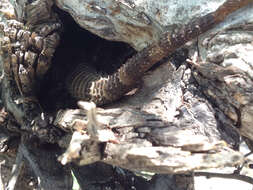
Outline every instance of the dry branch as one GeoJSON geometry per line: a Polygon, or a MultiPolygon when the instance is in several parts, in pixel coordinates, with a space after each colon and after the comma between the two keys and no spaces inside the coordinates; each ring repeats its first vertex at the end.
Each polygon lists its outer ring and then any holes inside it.
{"type": "Polygon", "coordinates": [[[225,174],[219,173],[203,172],[195,172],[194,175],[197,176],[206,176],[208,178],[217,177],[221,178],[234,179],[243,181],[248,183],[253,184],[253,178],[243,175],[233,174],[225,174]]]}

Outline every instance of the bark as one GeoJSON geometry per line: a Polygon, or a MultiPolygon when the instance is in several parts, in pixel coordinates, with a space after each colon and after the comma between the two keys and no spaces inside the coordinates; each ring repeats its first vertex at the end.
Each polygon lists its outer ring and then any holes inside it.
{"type": "MultiPolygon", "coordinates": [[[[15,134],[21,135],[21,142],[18,154],[29,165],[35,176],[39,177],[42,181],[38,185],[43,189],[71,189],[72,181],[69,167],[60,165],[56,160],[56,154],[62,154],[58,159],[62,165],[73,162],[83,165],[91,164],[82,168],[72,164],[72,168],[82,188],[97,189],[101,187],[115,189],[129,189],[131,185],[137,189],[145,187],[149,189],[159,189],[169,186],[173,189],[194,189],[191,173],[196,170],[241,165],[244,160],[243,155],[237,151],[240,136],[246,137],[249,145],[253,139],[252,122],[252,103],[252,60],[250,56],[253,50],[253,28],[252,1],[225,1],[230,5],[244,3],[249,5],[232,14],[226,21],[202,35],[195,41],[184,47],[189,49],[189,57],[188,62],[180,57],[188,57],[185,48],[162,60],[163,56],[153,59],[161,63],[157,66],[146,72],[138,86],[119,100],[107,106],[97,107],[93,103],[78,102],[80,109],[63,109],[45,113],[45,108],[41,106],[36,92],[51,65],[54,53],[59,44],[63,24],[55,12],[51,1],[43,0],[30,2],[22,1],[16,2],[13,9],[7,0],[0,5],[10,7],[10,11],[6,13],[2,11],[2,43],[0,61],[4,76],[1,81],[2,98],[5,109],[8,113],[2,111],[4,134],[7,134],[2,143],[3,145],[15,134]],[[177,174],[175,175],[155,175],[150,182],[136,176],[131,171],[143,171],[161,174],[177,174]],[[90,176],[98,167],[104,169],[109,176],[104,176],[98,172],[99,180],[87,179],[80,176],[90,176]],[[117,176],[118,180],[108,180],[110,176],[117,176]],[[48,170],[41,169],[46,162],[48,170]],[[116,166],[120,172],[114,170],[111,165],[116,166]],[[135,179],[135,183],[130,182],[131,177],[135,179]],[[246,16],[245,20],[241,19],[242,15],[246,16]],[[50,145],[44,143],[56,143],[50,145]],[[123,170],[118,167],[130,170],[123,170]]],[[[99,31],[86,23],[90,20],[79,12],[82,6],[74,9],[70,5],[75,5],[75,1],[68,2],[57,0],[56,5],[63,9],[67,9],[79,24],[91,31],[107,39],[127,42],[140,52],[145,47],[150,43],[154,44],[149,51],[158,51],[160,37],[166,27],[154,15],[148,16],[146,4],[142,15],[139,7],[125,2],[107,1],[105,5],[119,5],[119,17],[110,15],[114,22],[109,22],[107,15],[111,9],[101,9],[102,4],[91,4],[88,0],[83,3],[108,21],[106,27],[99,31]],[[118,25],[126,12],[131,13],[136,20],[131,23],[131,27],[137,30],[136,35],[122,36],[122,30],[126,27],[112,28],[118,25]],[[142,36],[138,36],[139,31],[144,31],[142,36]],[[143,20],[147,20],[141,27],[140,24],[143,20]],[[135,44],[133,39],[138,39],[135,44]],[[64,5],[69,2],[69,6],[64,5]],[[147,37],[149,31],[151,35],[147,37]]],[[[219,8],[219,14],[214,14],[215,22],[224,17],[226,10],[234,10],[229,7],[219,8]]],[[[190,40],[195,36],[189,38],[178,35],[180,39],[190,40]]],[[[173,33],[169,33],[173,38],[177,39],[173,33]]],[[[210,9],[204,13],[211,13],[210,9]]],[[[163,41],[167,49],[168,44],[163,41]]],[[[187,27],[181,30],[186,31],[187,27]]]]}

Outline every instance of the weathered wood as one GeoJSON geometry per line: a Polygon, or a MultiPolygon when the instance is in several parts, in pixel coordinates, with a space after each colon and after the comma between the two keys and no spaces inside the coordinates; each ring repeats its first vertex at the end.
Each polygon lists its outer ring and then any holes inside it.
{"type": "Polygon", "coordinates": [[[13,114],[14,117],[20,125],[20,129],[38,136],[48,142],[55,142],[60,131],[50,125],[50,118],[44,113],[36,96],[36,89],[40,85],[40,80],[46,73],[50,66],[53,55],[56,48],[59,43],[59,36],[61,25],[57,15],[52,12],[52,1],[36,1],[32,3],[23,2],[16,3],[14,8],[18,14],[14,16],[16,20],[7,20],[1,23],[1,30],[2,38],[1,45],[2,65],[4,73],[2,88],[2,97],[6,109],[13,114]]]}
{"type": "Polygon", "coordinates": [[[109,0],[105,1],[95,0],[92,1],[88,0],[82,1],[74,0],[70,1],[66,0],[56,0],[56,5],[63,10],[70,14],[80,26],[103,38],[114,41],[122,41],[128,43],[138,51],[139,51],[151,44],[157,42],[165,30],[170,30],[171,32],[175,29],[177,29],[193,20],[205,15],[216,10],[226,0],[214,0],[212,4],[205,0],[177,1],[163,1],[151,0],[147,1],[131,0],[109,0]]]}
{"type": "MultiPolygon", "coordinates": [[[[120,103],[113,105],[118,108],[105,109],[99,108],[95,108],[86,104],[79,103],[85,110],[68,110],[59,112],[58,116],[55,122],[65,130],[77,130],[73,135],[67,152],[60,159],[64,165],[68,162],[77,160],[80,164],[86,164],[101,161],[132,170],[144,170],[156,173],[173,173],[191,171],[198,168],[221,167],[232,164],[240,163],[242,159],[241,155],[231,150],[222,140],[232,143],[236,143],[236,139],[229,139],[227,135],[222,135],[218,130],[219,123],[214,116],[214,111],[209,103],[200,94],[193,96],[194,93],[199,93],[196,88],[193,92],[193,84],[188,84],[182,88],[182,83],[187,82],[188,78],[184,76],[186,72],[183,65],[177,70],[170,65],[170,63],[166,63],[145,77],[141,89],[132,97],[127,98],[120,103]],[[203,118],[203,120],[197,120],[194,118],[203,118]],[[97,132],[91,132],[90,127],[97,132]],[[194,166],[193,160],[198,160],[194,166]],[[207,123],[204,118],[209,118],[207,123]],[[87,117],[86,116],[86,108],[88,110],[87,117]],[[193,131],[192,126],[196,126],[193,131]],[[83,134],[85,130],[87,134],[83,134]],[[184,77],[186,81],[182,80],[184,77]]],[[[60,146],[66,146],[63,142],[60,146]]]]}
{"type": "MultiPolygon", "coordinates": [[[[167,60],[156,69],[152,70],[144,76],[143,81],[135,90],[126,95],[120,100],[103,108],[86,108],[87,104],[80,104],[82,109],[59,111],[53,123],[53,118],[44,113],[36,99],[34,92],[39,82],[38,78],[43,78],[50,65],[53,54],[59,41],[57,37],[62,27],[57,16],[51,11],[52,1],[38,0],[23,6],[24,0],[16,4],[17,21],[13,21],[1,26],[4,36],[2,52],[0,60],[5,73],[2,83],[2,97],[8,112],[12,113],[19,125],[15,126],[16,130],[23,135],[32,134],[47,142],[56,142],[63,148],[68,150],[58,159],[64,164],[75,161],[81,164],[90,164],[98,161],[132,170],[138,170],[172,174],[189,172],[199,169],[218,167],[233,166],[243,162],[243,155],[235,150],[238,146],[239,138],[239,133],[252,139],[251,127],[252,79],[250,54],[252,47],[252,17],[249,13],[246,21],[240,20],[236,23],[232,22],[236,18],[252,9],[252,3],[229,17],[231,25],[225,25],[221,24],[214,29],[199,38],[198,44],[193,44],[190,48],[191,60],[187,63],[183,62],[178,68],[173,65],[174,59],[167,60]],[[23,36],[21,41],[25,47],[15,44],[20,33],[28,35],[23,36]],[[39,9],[44,10],[39,16],[35,14],[39,9]],[[234,65],[233,59],[243,61],[234,65]],[[229,67],[230,62],[234,67],[229,67]],[[30,14],[24,14],[27,10],[30,14]],[[26,48],[26,44],[32,48],[26,48]],[[202,62],[195,58],[201,58],[202,62]],[[245,66],[239,68],[239,64],[245,66]],[[199,55],[194,53],[199,51],[199,55]]],[[[39,155],[33,157],[33,150],[27,156],[27,160],[33,158],[30,164],[35,164],[34,169],[39,177],[40,169],[36,169],[40,164],[39,155]]],[[[159,38],[163,27],[157,29],[156,21],[152,21],[149,28],[156,27],[152,35],[156,43],[159,38]]],[[[214,17],[218,19],[223,18],[226,10],[235,11],[231,9],[225,9],[219,8],[214,17]]],[[[236,1],[230,0],[225,3],[239,3],[248,3],[252,1],[236,1]]],[[[167,52],[163,51],[162,55],[151,61],[159,61],[167,52]]],[[[166,51],[168,41],[162,41],[160,45],[164,43],[166,51]]],[[[187,38],[178,33],[175,37],[187,38]]],[[[143,44],[138,48],[133,45],[138,50],[143,49],[143,44]]],[[[41,176],[46,182],[49,177],[41,176]]],[[[50,158],[50,164],[57,162],[50,158]]],[[[97,10],[100,6],[89,7],[97,10]]],[[[122,5],[125,1],[116,1],[122,5]]],[[[59,7],[61,1],[56,1],[59,7]]],[[[121,41],[127,41],[122,36],[121,41]]],[[[159,49],[159,43],[154,46],[159,49]]],[[[155,53],[160,53],[154,48],[155,53]]],[[[44,186],[48,187],[47,181],[44,186]]],[[[68,171],[65,176],[69,176],[68,171]]],[[[14,14],[11,18],[15,18],[14,14]]]]}
{"type": "MultiPolygon", "coordinates": [[[[249,12],[246,20],[240,18],[238,21],[225,23],[219,26],[219,29],[215,28],[201,37],[198,44],[200,52],[199,53],[199,62],[194,61],[192,64],[196,72],[194,72],[194,76],[201,87],[203,92],[208,98],[212,104],[219,108],[224,114],[230,118],[233,123],[238,129],[241,135],[253,140],[252,125],[252,106],[253,81],[252,66],[253,64],[251,56],[253,49],[252,45],[253,35],[253,29],[252,25],[253,21],[253,15],[249,12]]],[[[237,14],[237,16],[232,17],[229,21],[236,17],[241,17],[245,13],[242,11],[237,14]]],[[[252,4],[245,10],[251,10],[253,6],[252,4]]]]}

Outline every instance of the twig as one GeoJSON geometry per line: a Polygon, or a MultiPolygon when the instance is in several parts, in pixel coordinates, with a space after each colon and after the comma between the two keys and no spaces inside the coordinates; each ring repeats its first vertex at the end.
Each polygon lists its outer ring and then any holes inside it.
{"type": "Polygon", "coordinates": [[[2,174],[1,176],[2,172],[2,164],[6,163],[4,162],[6,161],[2,161],[0,164],[0,188],[4,190],[4,184],[2,178],[2,174]]]}
{"type": "Polygon", "coordinates": [[[250,153],[245,154],[245,157],[247,157],[251,155],[252,153],[253,155],[253,151],[248,152],[250,153]]]}
{"type": "Polygon", "coordinates": [[[16,183],[22,169],[24,165],[23,154],[21,150],[21,146],[19,146],[16,158],[15,164],[13,166],[11,174],[11,177],[8,183],[8,185],[6,189],[7,190],[14,190],[15,188],[16,183]]]}
{"type": "Polygon", "coordinates": [[[221,173],[205,172],[196,172],[195,171],[194,176],[206,176],[207,178],[216,177],[220,178],[233,179],[243,181],[248,183],[253,184],[253,178],[252,178],[248,176],[237,174],[225,174],[221,173]]]}
{"type": "MultiPolygon", "coordinates": [[[[249,160],[245,160],[242,164],[237,167],[237,169],[232,173],[236,174],[240,174],[241,171],[245,165],[246,164],[247,164],[249,160]]],[[[253,153],[251,150],[250,152],[244,155],[245,158],[249,156],[253,153]]]]}

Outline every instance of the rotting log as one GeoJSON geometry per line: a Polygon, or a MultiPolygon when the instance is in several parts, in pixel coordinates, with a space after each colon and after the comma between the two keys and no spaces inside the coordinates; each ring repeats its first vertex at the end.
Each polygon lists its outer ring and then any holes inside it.
{"type": "MultiPolygon", "coordinates": [[[[140,170],[158,173],[183,173],[206,168],[232,166],[242,163],[244,158],[242,154],[232,149],[237,147],[239,139],[238,133],[251,139],[251,122],[252,82],[250,53],[252,48],[252,17],[247,17],[247,22],[235,23],[228,25],[221,24],[215,29],[199,38],[198,48],[194,49],[194,44],[190,47],[192,59],[178,68],[173,65],[173,59],[165,60],[161,66],[145,74],[143,81],[136,92],[129,94],[119,101],[103,108],[96,108],[90,104],[80,104],[83,109],[69,110],[59,110],[54,121],[43,111],[34,93],[36,87],[49,68],[52,56],[58,43],[57,35],[61,30],[61,24],[56,15],[51,10],[52,2],[39,0],[25,6],[21,4],[16,5],[17,19],[14,15],[10,17],[19,20],[7,23],[7,28],[11,29],[16,39],[15,32],[22,30],[30,40],[23,44],[15,46],[15,40],[12,35],[5,39],[1,57],[5,74],[2,84],[3,99],[7,109],[14,117],[20,126],[17,131],[22,134],[36,135],[41,141],[56,142],[65,149],[69,146],[68,150],[59,158],[63,164],[74,161],[84,164],[100,161],[132,170],[140,170]],[[38,18],[33,14],[39,9],[45,10],[43,6],[50,7],[38,18]],[[242,60],[244,68],[239,68],[235,60],[242,60]],[[24,51],[24,62],[22,63],[23,56],[20,52],[24,51]],[[24,14],[24,11],[31,11],[31,14],[24,14]],[[36,52],[29,52],[27,46],[36,52]],[[240,47],[238,51],[234,51],[236,46],[240,47]],[[236,63],[231,68],[230,63],[236,63]],[[196,57],[196,51],[200,51],[196,57]],[[37,19],[41,19],[38,24],[37,19]]],[[[249,6],[231,16],[231,20],[239,15],[252,9],[252,2],[249,6]]]]}

